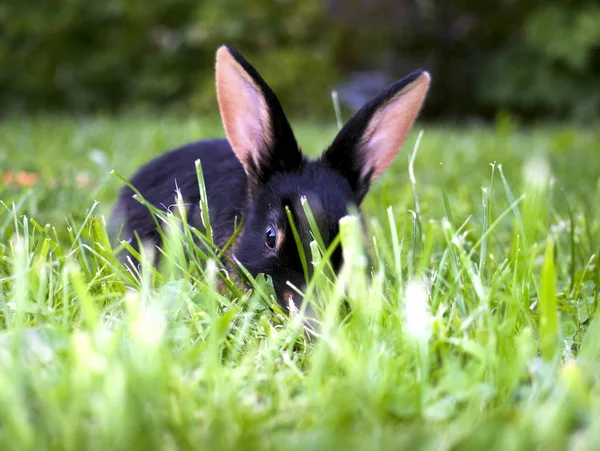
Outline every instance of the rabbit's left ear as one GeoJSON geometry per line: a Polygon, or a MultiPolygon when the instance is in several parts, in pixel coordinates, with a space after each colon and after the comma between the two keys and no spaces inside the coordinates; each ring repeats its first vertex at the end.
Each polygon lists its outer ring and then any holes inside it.
{"type": "Polygon", "coordinates": [[[216,56],[216,83],[218,103],[225,132],[234,152],[244,167],[252,185],[259,185],[265,182],[273,172],[291,170],[301,163],[302,157],[291,128],[276,96],[252,65],[248,62],[232,47],[223,46],[218,49],[216,56]]]}
{"type": "Polygon", "coordinates": [[[371,182],[386,170],[399,152],[413,125],[424,101],[430,82],[430,75],[424,71],[416,71],[392,85],[361,108],[345,125],[322,157],[322,161],[331,168],[339,171],[349,182],[355,193],[358,204],[367,192],[371,182]]]}

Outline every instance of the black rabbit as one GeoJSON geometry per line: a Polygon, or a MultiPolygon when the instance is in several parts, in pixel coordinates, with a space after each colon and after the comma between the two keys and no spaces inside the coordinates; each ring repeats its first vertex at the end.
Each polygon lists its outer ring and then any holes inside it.
{"type": "MultiPolygon", "coordinates": [[[[187,219],[194,226],[203,231],[199,205],[200,198],[195,165],[196,160],[201,160],[206,188],[210,218],[216,244],[223,246],[234,232],[234,225],[244,218],[243,227],[233,247],[233,256],[254,276],[263,273],[271,276],[278,302],[286,309],[293,305],[300,307],[301,298],[286,282],[305,288],[305,279],[297,245],[286,216],[286,206],[290,210],[304,248],[308,249],[312,238],[300,201],[302,196],[306,197],[326,245],[338,234],[338,221],[347,214],[349,205],[359,206],[374,179],[384,172],[395,158],[414,123],[428,91],[430,76],[426,71],[417,71],[394,83],[361,108],[347,123],[319,159],[309,159],[303,156],[277,97],[254,68],[234,48],[223,46],[216,53],[216,86],[220,112],[227,138],[199,141],[171,151],[155,159],[140,169],[130,182],[154,206],[165,209],[174,204],[175,190],[179,190],[186,205],[190,206],[187,219]]],[[[135,234],[143,241],[157,247],[161,244],[160,236],[148,209],[134,199],[132,190],[126,186],[121,193],[109,222],[109,230],[122,229],[121,239],[128,240],[137,250],[135,234]]],[[[336,271],[343,261],[339,245],[330,259],[336,271]]]]}

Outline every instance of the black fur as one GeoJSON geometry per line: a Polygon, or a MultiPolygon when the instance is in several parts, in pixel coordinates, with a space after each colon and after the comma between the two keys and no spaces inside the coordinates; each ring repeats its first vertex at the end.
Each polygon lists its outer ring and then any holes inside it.
{"type": "MultiPolygon", "coordinates": [[[[290,290],[286,284],[288,280],[298,287],[303,287],[305,283],[297,246],[287,219],[285,207],[289,207],[295,224],[308,252],[306,245],[310,240],[310,231],[300,203],[301,196],[307,196],[312,211],[317,221],[321,226],[319,231],[327,246],[338,233],[338,222],[347,212],[347,206],[353,201],[353,193],[347,181],[336,172],[329,169],[318,161],[306,160],[297,170],[274,173],[267,183],[253,195],[246,211],[244,234],[236,247],[235,256],[252,274],[265,273],[272,276],[277,295],[290,290]],[[275,225],[282,233],[283,241],[277,253],[272,252],[263,244],[265,229],[270,224],[275,225]],[[320,205],[310,204],[310,199],[319,199],[320,205]]],[[[331,260],[336,270],[341,264],[341,251],[338,246],[331,260]]]]}
{"type": "MultiPolygon", "coordinates": [[[[266,149],[261,150],[260,167],[246,161],[246,172],[227,140],[209,140],[196,142],[169,152],[148,163],[131,179],[131,183],[152,204],[166,211],[174,203],[176,186],[180,191],[184,201],[189,206],[188,215],[193,225],[202,229],[199,217],[199,192],[194,161],[201,159],[206,186],[210,216],[216,243],[224,245],[234,232],[234,223],[244,217],[244,226],[234,248],[234,256],[254,276],[262,273],[271,275],[278,300],[284,308],[288,307],[287,293],[294,292],[288,285],[288,281],[300,288],[306,285],[297,247],[286,214],[286,206],[290,209],[309,259],[308,245],[311,239],[308,225],[300,203],[301,196],[307,197],[325,243],[329,245],[337,234],[339,220],[346,214],[350,205],[359,206],[369,188],[369,177],[360,178],[361,169],[365,163],[360,149],[361,139],[374,113],[404,87],[418,78],[421,72],[416,72],[394,84],[362,108],[345,126],[322,157],[314,160],[303,157],[283,110],[275,95],[253,67],[234,49],[228,48],[231,55],[252,78],[260,89],[268,107],[273,138],[266,149]],[[274,250],[265,244],[266,230],[273,225],[277,232],[277,245],[274,250]]],[[[134,234],[156,246],[160,246],[160,236],[148,210],[134,199],[132,190],[126,186],[120,195],[109,223],[112,236],[123,225],[122,239],[129,240],[135,249],[134,234]]],[[[332,257],[333,266],[337,271],[342,263],[342,253],[338,246],[332,257]]]]}
{"type": "MultiPolygon", "coordinates": [[[[175,205],[176,188],[180,191],[186,205],[189,222],[199,229],[204,231],[200,219],[200,198],[195,161],[200,160],[202,164],[211,221],[215,242],[224,244],[234,231],[235,221],[240,222],[247,202],[247,177],[241,164],[234,154],[228,141],[223,138],[192,143],[166,153],[147,163],[132,178],[130,182],[148,202],[158,208],[168,211],[175,205]]],[[[129,240],[133,248],[139,250],[133,233],[138,233],[141,240],[156,246],[160,245],[160,235],[148,209],[133,198],[134,192],[127,186],[122,189],[109,222],[109,232],[115,240],[121,227],[120,239],[129,240]]]]}
{"type": "MultiPolygon", "coordinates": [[[[347,206],[354,203],[355,194],[347,180],[337,171],[331,169],[321,161],[302,158],[295,167],[271,172],[267,182],[254,190],[248,200],[247,176],[227,140],[208,140],[193,143],[169,152],[149,162],[136,173],[130,182],[149,203],[166,211],[175,205],[176,188],[180,190],[184,203],[189,206],[188,216],[195,227],[203,231],[199,218],[199,193],[195,165],[198,158],[202,163],[211,221],[216,244],[224,245],[233,233],[235,222],[244,217],[243,233],[235,248],[235,257],[254,276],[262,273],[271,275],[277,296],[280,301],[285,291],[291,291],[287,281],[301,288],[306,285],[297,247],[287,220],[285,207],[290,208],[293,220],[305,244],[310,241],[310,232],[300,202],[301,196],[307,196],[313,213],[320,226],[320,235],[328,246],[338,233],[338,222],[347,212],[347,206]],[[276,225],[284,239],[276,254],[264,245],[265,231],[270,224],[276,225]],[[311,204],[310,199],[319,199],[320,205],[311,204]]],[[[121,239],[129,240],[133,248],[138,250],[134,232],[144,241],[160,247],[160,235],[147,208],[134,199],[132,189],[126,186],[121,192],[109,223],[112,237],[122,225],[121,239]]],[[[336,271],[342,264],[342,250],[338,246],[330,259],[336,271]]],[[[289,307],[282,301],[283,308],[289,307]]],[[[306,246],[308,259],[310,254],[306,246]]]]}

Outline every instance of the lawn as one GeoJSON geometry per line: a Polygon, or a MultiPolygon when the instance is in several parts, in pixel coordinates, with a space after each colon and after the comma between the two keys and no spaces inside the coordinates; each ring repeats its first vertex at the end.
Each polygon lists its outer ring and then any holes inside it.
{"type": "MultiPolygon", "coordinates": [[[[67,119],[43,117],[3,121],[0,128],[0,449],[261,449],[304,450],[357,448],[366,449],[593,449],[600,440],[600,321],[593,318],[599,299],[600,203],[600,135],[594,131],[563,127],[521,128],[506,118],[494,126],[453,128],[419,124],[389,171],[374,186],[364,202],[368,241],[362,242],[355,218],[344,220],[341,236],[347,263],[337,279],[318,271],[310,299],[320,316],[319,338],[307,340],[298,317],[286,317],[270,304],[267,281],[259,279],[253,292],[234,288],[223,297],[215,289],[218,272],[214,262],[185,261],[178,250],[191,246],[185,229],[169,241],[168,263],[159,272],[147,267],[133,277],[117,264],[105,240],[102,216],[108,213],[122,183],[112,170],[127,178],[141,164],[169,148],[199,138],[224,135],[216,118],[189,120],[141,117],[67,119]],[[410,178],[409,160],[421,129],[422,133],[410,178]],[[352,314],[340,314],[347,301],[352,314]]],[[[332,124],[299,124],[295,130],[304,151],[315,156],[333,137],[337,128],[332,124]]]]}

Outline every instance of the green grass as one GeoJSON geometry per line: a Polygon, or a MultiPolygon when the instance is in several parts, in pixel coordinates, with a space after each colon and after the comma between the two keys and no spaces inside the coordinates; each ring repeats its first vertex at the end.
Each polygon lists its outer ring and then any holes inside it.
{"type": "MultiPolygon", "coordinates": [[[[356,219],[343,221],[341,238],[348,263],[335,281],[319,270],[310,299],[320,316],[319,339],[305,340],[298,315],[288,318],[271,310],[264,280],[251,293],[232,286],[232,293],[222,297],[214,290],[218,272],[214,263],[184,262],[181,250],[190,247],[190,229],[170,237],[166,264],[159,274],[146,266],[136,279],[122,270],[106,245],[102,222],[121,185],[111,168],[127,178],[142,163],[166,149],[198,138],[223,135],[218,121],[139,118],[27,119],[0,122],[0,173],[23,170],[37,172],[40,182],[31,189],[0,186],[0,449],[343,449],[348,446],[366,449],[594,449],[600,437],[600,321],[594,318],[599,296],[600,210],[599,206],[600,136],[592,131],[555,127],[521,131],[506,121],[493,129],[426,126],[414,162],[414,185],[409,176],[409,158],[418,133],[414,132],[393,167],[374,185],[364,204],[372,266],[368,266],[356,219]],[[351,316],[339,315],[344,300],[351,306],[351,316]],[[90,182],[82,189],[75,180],[84,173],[90,182]]],[[[336,128],[334,124],[297,126],[297,135],[307,153],[316,154],[332,139],[336,128]]]]}

